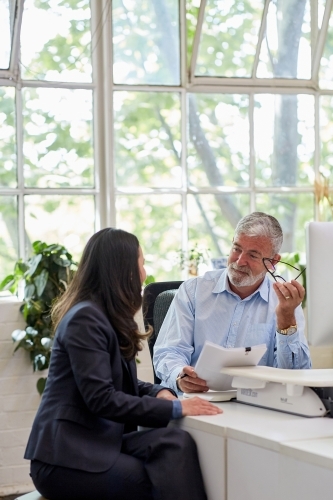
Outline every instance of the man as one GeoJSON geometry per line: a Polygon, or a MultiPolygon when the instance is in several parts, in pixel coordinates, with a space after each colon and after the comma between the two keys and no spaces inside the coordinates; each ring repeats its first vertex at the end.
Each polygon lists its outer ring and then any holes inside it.
{"type": "Polygon", "coordinates": [[[203,392],[209,389],[205,381],[199,378],[193,369],[206,339],[227,348],[255,345],[265,343],[268,349],[258,364],[287,369],[298,369],[311,368],[309,349],[304,334],[305,321],[301,305],[305,292],[303,286],[296,281],[280,283],[268,279],[262,258],[269,258],[279,262],[280,258],[279,252],[283,239],[281,226],[275,218],[262,212],[255,212],[242,218],[236,228],[227,269],[207,272],[203,276],[187,280],[180,287],[170,307],[162,326],[154,348],[154,369],[162,383],[179,392],[203,392]]]}

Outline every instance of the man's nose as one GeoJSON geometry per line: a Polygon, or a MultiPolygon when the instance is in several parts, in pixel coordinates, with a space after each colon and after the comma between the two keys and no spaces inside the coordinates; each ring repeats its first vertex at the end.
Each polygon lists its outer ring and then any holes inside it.
{"type": "Polygon", "coordinates": [[[245,253],[243,251],[239,256],[237,260],[237,264],[240,266],[248,265],[247,264],[247,258],[245,253]]]}

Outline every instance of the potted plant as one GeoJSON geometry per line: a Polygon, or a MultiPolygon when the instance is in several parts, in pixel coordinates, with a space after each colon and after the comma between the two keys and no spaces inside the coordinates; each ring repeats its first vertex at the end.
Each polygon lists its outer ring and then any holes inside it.
{"type": "Polygon", "coordinates": [[[198,275],[199,265],[205,263],[209,258],[209,248],[208,250],[204,248],[199,248],[197,242],[194,246],[187,251],[179,250],[178,253],[178,262],[181,269],[182,270],[186,269],[190,277],[196,276],[198,275]]]}
{"type": "MultiPolygon", "coordinates": [[[[23,315],[26,322],[26,330],[16,330],[12,332],[12,338],[16,345],[14,351],[15,353],[20,347],[29,352],[34,371],[41,371],[47,369],[49,365],[54,334],[52,329],[50,311],[53,301],[64,292],[77,266],[71,255],[66,248],[58,244],[49,244],[36,240],[32,245],[33,252],[31,257],[25,262],[21,259],[15,263],[13,274],[7,276],[0,285],[0,290],[10,290],[13,294],[18,292],[20,284],[24,284],[24,296],[20,311],[23,315]]],[[[37,391],[42,394],[46,381],[46,377],[41,377],[37,382],[37,391]]]]}

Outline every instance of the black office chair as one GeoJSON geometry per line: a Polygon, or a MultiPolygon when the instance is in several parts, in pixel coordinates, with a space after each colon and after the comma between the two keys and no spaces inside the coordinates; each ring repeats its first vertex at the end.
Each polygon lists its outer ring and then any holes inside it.
{"type": "MultiPolygon", "coordinates": [[[[184,281],[168,281],[166,282],[156,282],[148,284],[144,289],[143,298],[143,309],[145,321],[145,326],[151,325],[154,329],[152,334],[148,340],[148,344],[152,362],[153,364],[153,353],[154,345],[166,314],[174,297],[177,290],[184,281]]],[[[154,370],[154,383],[158,385],[161,381],[156,375],[154,370]]]]}

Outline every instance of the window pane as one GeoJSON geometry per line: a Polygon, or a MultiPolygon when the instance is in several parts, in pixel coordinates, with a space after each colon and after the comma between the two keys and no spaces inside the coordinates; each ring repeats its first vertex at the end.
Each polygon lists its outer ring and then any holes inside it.
{"type": "Polygon", "coordinates": [[[124,187],[144,186],[157,187],[181,187],[181,175],[180,158],[181,152],[180,121],[180,94],[172,93],[114,92],[114,110],[115,136],[114,149],[117,185],[124,187]]]}
{"type": "Polygon", "coordinates": [[[0,196],[0,283],[8,274],[12,274],[14,268],[14,264],[18,259],[18,228],[17,205],[17,199],[13,196],[0,196]]]}
{"type": "Polygon", "coordinates": [[[192,246],[196,244],[210,250],[211,257],[227,256],[229,253],[234,231],[238,221],[250,211],[250,198],[248,194],[202,194],[198,195],[188,195],[188,213],[189,239],[192,246]]]}
{"type": "Polygon", "coordinates": [[[22,78],[27,79],[38,79],[52,81],[65,81],[88,82],[92,80],[91,56],[91,43],[90,20],[91,16],[89,0],[83,0],[67,2],[60,0],[41,1],[37,0],[25,0],[22,24],[21,39],[21,62],[22,78]]]}
{"type": "Polygon", "coordinates": [[[326,40],[324,48],[323,55],[321,59],[321,63],[319,71],[319,83],[320,87],[329,89],[333,89],[333,16],[331,12],[331,15],[327,32],[326,40]]]}
{"type": "Polygon", "coordinates": [[[0,0],[0,69],[8,69],[10,64],[11,42],[11,30],[15,3],[14,0],[0,0]]]}
{"type": "Polygon", "coordinates": [[[180,64],[179,53],[180,49],[179,30],[179,13],[178,0],[140,0],[113,0],[112,4],[113,22],[113,53],[114,63],[113,68],[114,82],[126,84],[149,84],[180,85],[180,64]]]}
{"type": "Polygon", "coordinates": [[[256,158],[256,186],[284,186],[307,185],[314,183],[314,172],[313,168],[314,154],[314,97],[309,95],[265,95],[259,95],[255,96],[254,131],[256,158]]]}
{"type": "Polygon", "coordinates": [[[23,90],[24,142],[24,174],[26,186],[43,188],[48,187],[90,187],[94,185],[93,170],[92,123],[92,92],[87,90],[49,89],[45,88],[39,89],[27,88],[23,90]]]}
{"type": "Polygon", "coordinates": [[[147,274],[152,274],[157,281],[166,280],[181,279],[181,272],[179,268],[176,264],[176,256],[181,247],[181,197],[178,195],[172,195],[168,195],[134,196],[118,196],[116,205],[117,211],[117,227],[135,234],[138,238],[143,249],[147,274]]]}
{"type": "Polygon", "coordinates": [[[262,44],[257,74],[258,78],[268,78],[272,77],[310,79],[311,77],[311,11],[310,0],[281,0],[270,2],[269,6],[265,36],[262,44]]]}
{"type": "Polygon", "coordinates": [[[243,0],[207,0],[200,41],[196,71],[196,75],[201,76],[246,77],[251,77],[264,4],[264,0],[250,0],[245,4],[243,0]]]}
{"type": "Polygon", "coordinates": [[[57,243],[65,246],[75,259],[79,259],[82,251],[87,241],[94,232],[94,219],[95,209],[93,196],[29,195],[25,195],[25,225],[28,237],[31,243],[36,240],[44,241],[49,244],[57,243]]]}
{"type": "Polygon", "coordinates": [[[188,147],[188,172],[190,185],[198,187],[249,186],[249,125],[248,110],[249,100],[247,95],[195,94],[189,94],[189,129],[190,141],[188,147]]]}
{"type": "Polygon", "coordinates": [[[314,219],[314,198],[312,193],[297,194],[293,193],[274,194],[270,193],[268,194],[258,194],[256,201],[256,209],[268,213],[276,218],[281,224],[284,236],[281,252],[305,252],[305,223],[314,219]]]}
{"type": "Polygon", "coordinates": [[[15,92],[14,88],[8,87],[0,87],[0,186],[5,187],[16,187],[17,183],[16,168],[16,139],[15,116],[15,92]]]}

